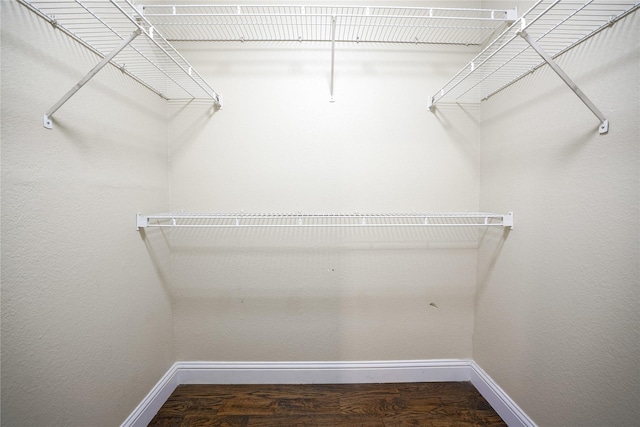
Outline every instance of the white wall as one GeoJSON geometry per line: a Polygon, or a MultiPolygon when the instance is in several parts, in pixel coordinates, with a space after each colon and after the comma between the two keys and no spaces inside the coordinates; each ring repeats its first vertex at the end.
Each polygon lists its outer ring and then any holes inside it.
{"type": "MultiPolygon", "coordinates": [[[[210,116],[206,105],[171,108],[169,125],[171,210],[230,212],[421,212],[475,211],[478,207],[478,109],[449,105],[434,115],[427,109],[427,98],[476,53],[474,48],[433,48],[417,46],[336,46],[335,103],[329,103],[330,53],[329,44],[177,43],[177,48],[224,97],[224,108],[210,116]]],[[[173,280],[177,356],[179,360],[353,360],[455,358],[470,358],[477,242],[475,233],[414,234],[406,230],[278,230],[173,231],[172,236],[173,280]]]]}
{"type": "Polygon", "coordinates": [[[611,121],[609,134],[599,136],[597,119],[547,66],[482,104],[481,182],[481,209],[514,210],[517,227],[505,238],[497,233],[487,235],[480,249],[473,357],[539,425],[595,426],[636,425],[640,416],[640,337],[638,327],[640,320],[638,283],[639,271],[639,179],[640,59],[639,55],[640,17],[637,13],[578,47],[557,61],[611,121]]]}
{"type": "Polygon", "coordinates": [[[120,424],[175,361],[173,345],[167,246],[159,239],[149,241],[149,249],[135,229],[135,213],[165,209],[168,204],[166,125],[166,104],[156,96],[109,66],[100,73],[54,115],[55,127],[50,131],[42,127],[42,114],[100,60],[17,3],[2,1],[2,351],[2,426],[111,426],[120,424]]]}
{"type": "Polygon", "coordinates": [[[56,114],[53,132],[41,128],[42,113],[95,64],[96,58],[15,3],[2,2],[2,423],[9,425],[114,425],[122,421],[174,360],[342,360],[474,358],[539,425],[632,425],[638,418],[638,291],[639,97],[638,16],[631,17],[562,58],[561,64],[612,120],[609,135],[598,136],[596,119],[554,75],[543,69],[483,104],[482,110],[468,106],[443,105],[434,116],[426,108],[427,98],[476,54],[473,48],[337,46],[334,103],[329,103],[330,54],[328,45],[178,43],[178,48],[225,98],[224,110],[213,113],[205,103],[170,104],[167,118],[164,102],[115,70],[105,69],[56,114]],[[485,233],[478,252],[475,232],[447,231],[413,233],[403,230],[251,230],[147,232],[144,240],[134,231],[133,214],[168,210],[190,211],[309,212],[515,211],[517,228],[508,235],[485,233]]]}

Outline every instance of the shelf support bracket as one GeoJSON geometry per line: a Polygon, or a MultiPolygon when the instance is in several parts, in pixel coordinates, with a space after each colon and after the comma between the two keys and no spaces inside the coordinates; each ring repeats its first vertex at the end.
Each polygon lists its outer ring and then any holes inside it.
{"type": "Polygon", "coordinates": [[[81,88],[117,55],[121,51],[133,41],[137,36],[141,34],[142,30],[143,29],[139,28],[132,32],[130,36],[122,41],[122,43],[115,48],[112,52],[107,55],[86,75],[71,89],[54,105],[44,114],[44,119],[43,124],[46,129],[53,129],[52,115],[63,105],[81,88]]]}
{"type": "Polygon", "coordinates": [[[331,66],[330,89],[330,102],[335,102],[334,95],[334,75],[335,53],[335,45],[336,23],[336,18],[337,17],[333,16],[331,22],[331,31],[332,35],[331,44],[331,66]]]}
{"type": "Polygon", "coordinates": [[[514,225],[513,215],[513,211],[508,213],[502,216],[503,226],[505,228],[513,229],[514,225]]]}
{"type": "Polygon", "coordinates": [[[573,81],[557,64],[531,36],[526,32],[524,19],[523,18],[521,29],[516,33],[520,36],[533,48],[552,69],[569,87],[591,111],[600,121],[599,132],[601,134],[607,134],[609,122],[604,115],[573,81]]]}
{"type": "Polygon", "coordinates": [[[145,228],[149,225],[149,221],[148,217],[138,213],[136,216],[136,223],[138,232],[141,228],[145,228]]]}

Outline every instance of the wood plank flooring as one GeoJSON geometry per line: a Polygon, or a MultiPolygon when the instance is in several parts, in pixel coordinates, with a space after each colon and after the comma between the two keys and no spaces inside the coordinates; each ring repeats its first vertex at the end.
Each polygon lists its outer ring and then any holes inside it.
{"type": "Polygon", "coordinates": [[[469,426],[507,426],[475,388],[468,382],[444,382],[438,383],[350,384],[264,385],[179,385],[148,426],[176,426],[184,427],[207,426],[278,427],[295,426],[340,427],[469,426]]]}

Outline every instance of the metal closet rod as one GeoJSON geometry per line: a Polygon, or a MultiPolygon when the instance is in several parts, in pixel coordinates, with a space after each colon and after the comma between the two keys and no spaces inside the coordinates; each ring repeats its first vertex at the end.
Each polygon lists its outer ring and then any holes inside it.
{"type": "Polygon", "coordinates": [[[136,214],[136,220],[137,228],[158,227],[181,228],[231,228],[242,227],[246,228],[269,227],[409,227],[480,227],[495,226],[513,229],[513,213],[502,214],[481,212],[473,213],[414,213],[410,214],[374,213],[328,214],[280,213],[244,213],[226,213],[204,214],[194,213],[156,214],[150,215],[136,214]]]}

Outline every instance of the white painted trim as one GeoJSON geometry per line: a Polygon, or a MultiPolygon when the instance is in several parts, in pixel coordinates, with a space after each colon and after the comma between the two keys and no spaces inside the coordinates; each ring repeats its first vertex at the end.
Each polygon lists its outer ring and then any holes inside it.
{"type": "Polygon", "coordinates": [[[470,378],[471,382],[475,387],[501,417],[509,427],[536,427],[536,424],[522,410],[498,385],[490,376],[473,361],[470,363],[470,378]]]}
{"type": "Polygon", "coordinates": [[[467,360],[417,360],[419,361],[327,362],[177,362],[180,384],[274,384],[355,383],[414,382],[454,381],[469,381],[469,368],[471,361],[467,360]]]}
{"type": "Polygon", "coordinates": [[[178,375],[177,364],[174,364],[156,384],[142,401],[127,418],[120,427],[146,427],[179,384],[178,375]]]}
{"type": "Polygon", "coordinates": [[[415,382],[470,381],[510,427],[536,427],[536,425],[501,388],[473,360],[449,359],[441,360],[324,362],[176,362],[123,423],[120,427],[145,427],[179,384],[273,384],[356,383],[415,382]]]}

